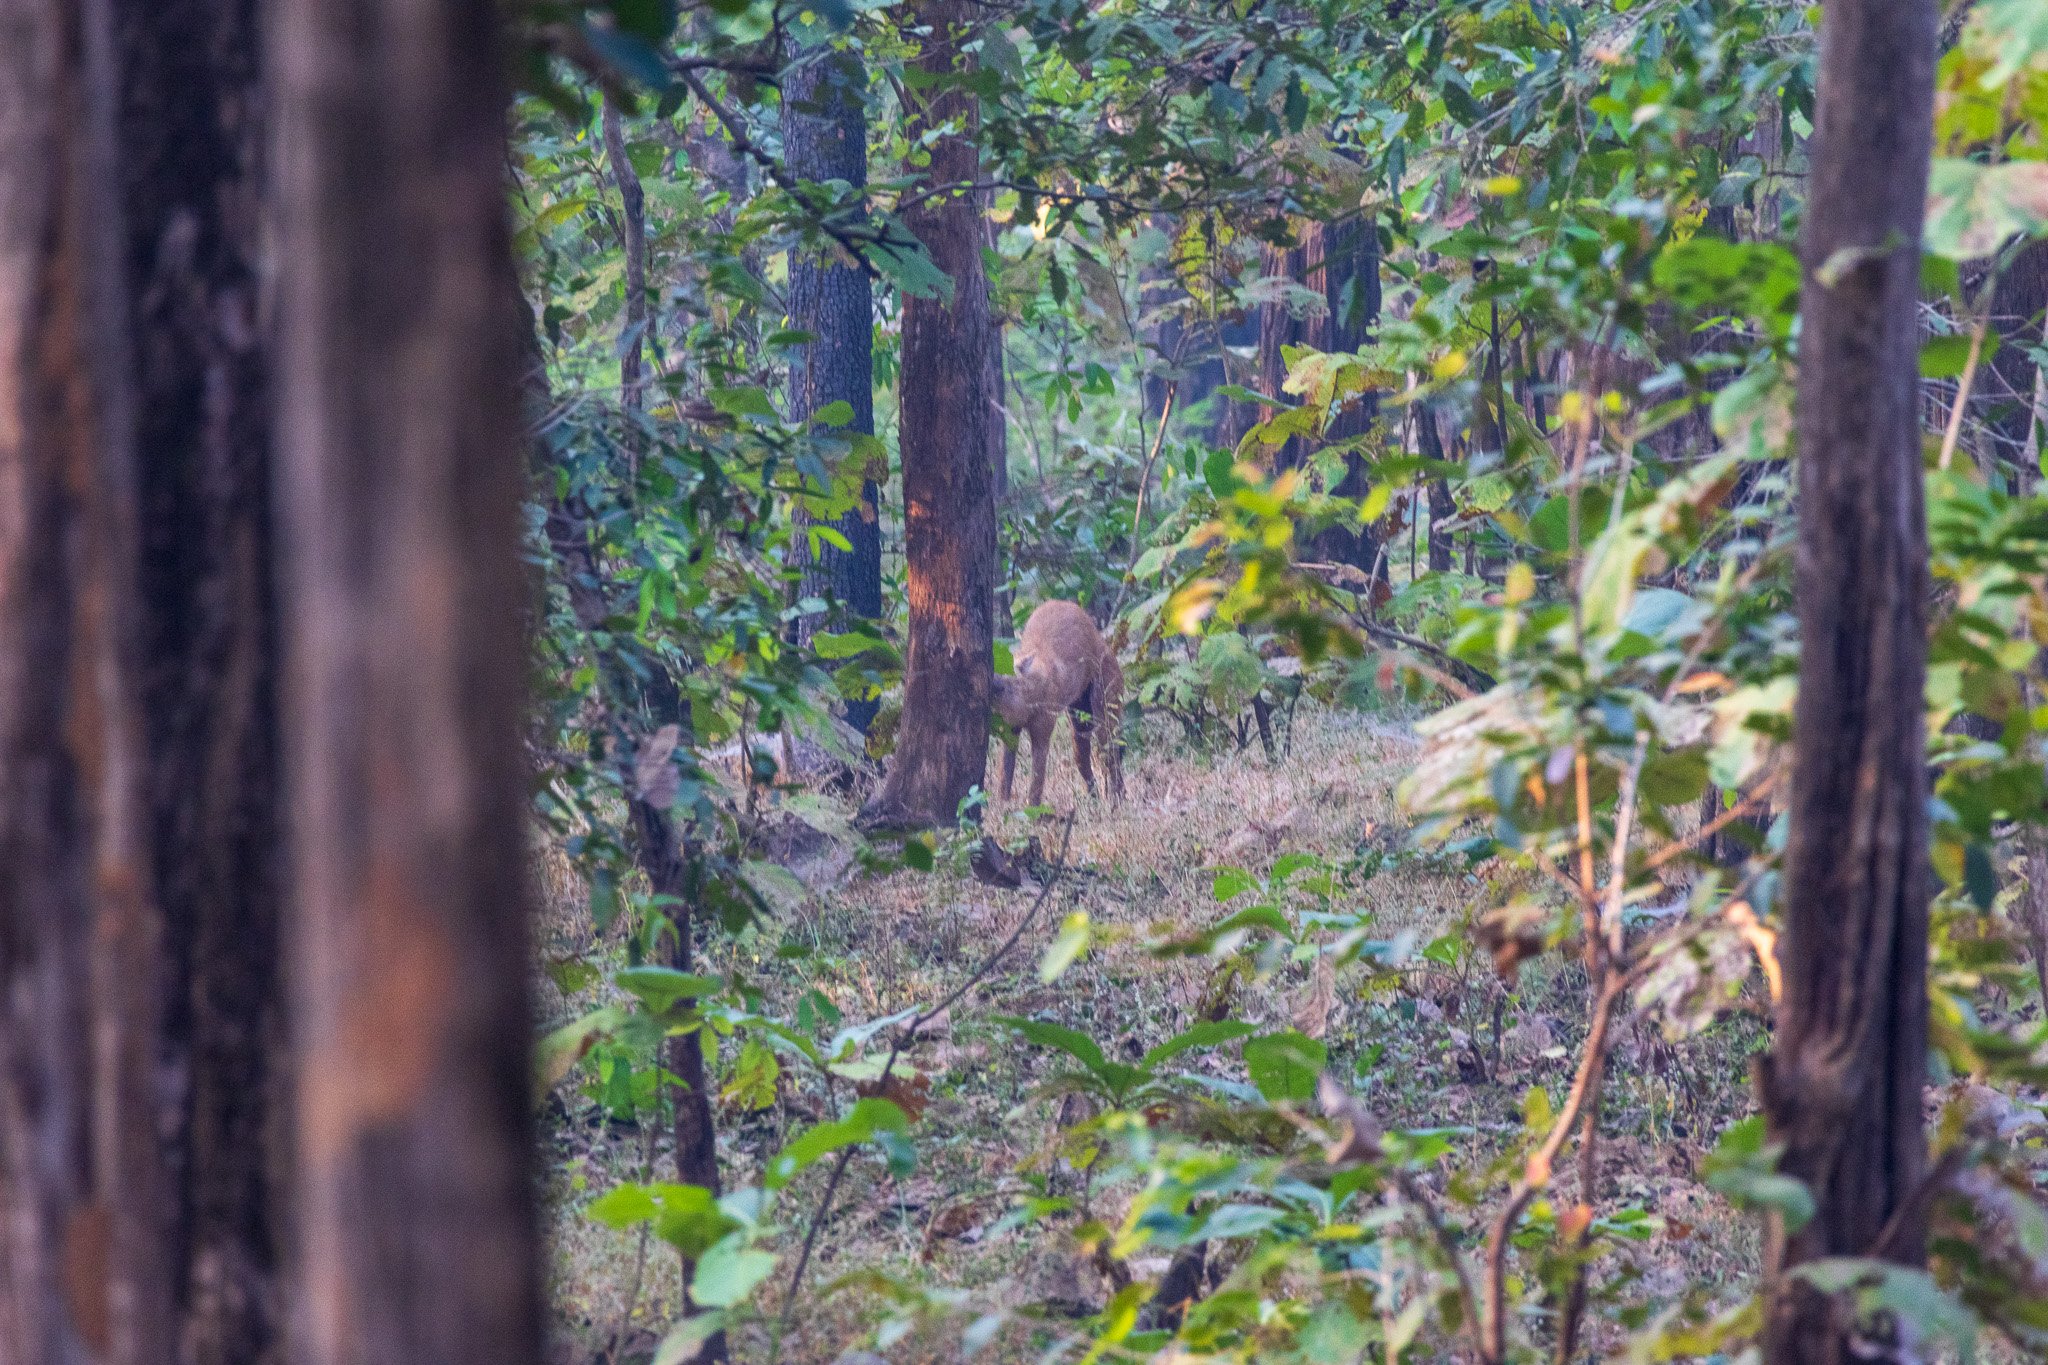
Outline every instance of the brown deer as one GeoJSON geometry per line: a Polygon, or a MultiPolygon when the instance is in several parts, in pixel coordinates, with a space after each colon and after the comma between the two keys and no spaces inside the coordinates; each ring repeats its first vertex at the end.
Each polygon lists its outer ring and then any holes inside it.
{"type": "MultiPolygon", "coordinates": [[[[1103,760],[1114,804],[1123,799],[1121,727],[1123,676],[1114,653],[1085,609],[1072,601],[1054,600],[1039,605],[1029,617],[1014,653],[1014,674],[996,677],[992,704],[1018,735],[1028,734],[1032,742],[1032,779],[1029,804],[1038,805],[1043,797],[1052,732],[1062,709],[1071,712],[1076,763],[1091,796],[1097,791],[1090,755],[1090,736],[1099,721],[1104,731],[1103,760]]],[[[1011,798],[1017,757],[1017,738],[1006,740],[1001,789],[1004,802],[1011,798]]]]}

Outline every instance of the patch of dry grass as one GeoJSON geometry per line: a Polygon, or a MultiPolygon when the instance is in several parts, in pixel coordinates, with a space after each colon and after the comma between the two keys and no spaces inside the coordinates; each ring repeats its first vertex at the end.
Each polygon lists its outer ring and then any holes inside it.
{"type": "MultiPolygon", "coordinates": [[[[850,1271],[882,1270],[973,1293],[984,1305],[1061,1300],[1099,1306],[1106,1289],[1070,1246],[1071,1219],[1003,1233],[991,1225],[1019,1198],[1047,1179],[1071,1195],[1080,1182],[1055,1159],[1059,1102],[1034,1093],[1056,1062],[984,1021],[993,1013],[1048,1017],[1086,1031],[1131,1059],[1192,1023],[1215,998],[1214,963],[1155,955],[1155,941],[1214,923],[1213,868],[1224,862],[1263,871],[1281,851],[1310,850],[1335,860],[1374,854],[1357,892],[1383,932],[1439,933],[1502,892],[1454,861],[1406,854],[1393,789],[1416,751],[1405,727],[1384,717],[1302,710],[1289,752],[1271,764],[1258,753],[1193,754],[1158,730],[1128,760],[1129,801],[1115,812],[1087,799],[1066,751],[1055,761],[1047,803],[1062,812],[1079,805],[1070,870],[1024,943],[909,1054],[937,1082],[917,1127],[918,1169],[899,1182],[866,1156],[854,1160],[827,1227],[784,1360],[821,1363],[865,1342],[888,1305],[860,1288],[825,1292],[850,1271]],[[1035,966],[1063,916],[1078,910],[1098,927],[1092,952],[1048,986],[1035,966]]],[[[1582,1027],[1584,984],[1575,967],[1546,961],[1511,989],[1472,963],[1419,970],[1368,998],[1355,974],[1318,982],[1309,967],[1284,967],[1235,990],[1229,1013],[1265,1028],[1301,1023],[1325,1037],[1332,1060],[1391,1126],[1469,1126],[1479,1142],[1499,1142],[1519,1127],[1523,1093],[1534,1084],[1561,1091],[1582,1027]]],[[[809,905],[713,952],[718,964],[762,989],[766,1013],[788,1015],[805,989],[817,989],[852,1023],[936,999],[963,980],[1028,910],[1032,890],[1002,891],[947,873],[821,876],[809,905]],[[788,942],[807,950],[798,958],[777,957],[788,942]]],[[[1699,1159],[1724,1124],[1746,1110],[1745,1055],[1755,1032],[1739,1023],[1678,1047],[1641,1025],[1624,1030],[1607,1109],[1603,1207],[1639,1203],[1682,1235],[1609,1257],[1600,1273],[1633,1275],[1660,1298],[1696,1283],[1731,1287],[1752,1272],[1755,1239],[1695,1182],[1699,1159]]],[[[634,1237],[600,1228],[581,1212],[590,1198],[639,1169],[641,1134],[598,1118],[570,1084],[550,1109],[548,1209],[553,1259],[551,1286],[565,1359],[597,1356],[621,1320],[635,1259],[634,1237]]],[[[815,1081],[789,1075],[780,1100],[765,1112],[720,1114],[723,1161],[730,1184],[755,1181],[765,1158],[834,1103],[815,1081]]],[[[630,1339],[649,1345],[679,1304],[675,1261],[658,1247],[651,1253],[630,1339]]],[[[544,955],[591,951],[588,925],[565,867],[558,866],[541,938],[544,955]]],[[[891,1348],[890,1360],[953,1360],[954,1343],[909,1339],[891,1348]]],[[[800,1234],[823,1178],[811,1172],[782,1206],[800,1234]]],[[[1099,1185],[1090,1193],[1097,1215],[1114,1219],[1122,1193],[1099,1185]]],[[[548,985],[544,1008],[556,1023],[579,1006],[548,985]]],[[[735,1343],[740,1360],[766,1360],[765,1342],[754,1336],[735,1343]]],[[[1237,1073],[1234,1048],[1197,1063],[1237,1073]]],[[[780,1303],[780,1277],[763,1288],[763,1307],[780,1303]]],[[[668,1171],[667,1143],[656,1141],[655,1169],[668,1171]]]]}

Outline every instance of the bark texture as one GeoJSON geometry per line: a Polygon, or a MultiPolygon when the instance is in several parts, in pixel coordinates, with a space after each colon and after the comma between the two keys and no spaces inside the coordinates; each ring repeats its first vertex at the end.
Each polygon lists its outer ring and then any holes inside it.
{"type": "Polygon", "coordinates": [[[159,942],[151,891],[139,689],[133,640],[134,491],[115,134],[119,83],[106,0],[0,0],[0,774],[0,1162],[0,1352],[43,1363],[168,1361],[169,1277],[157,1235],[164,1185],[151,1120],[159,942]]]}
{"type": "MultiPolygon", "coordinates": [[[[790,324],[816,338],[800,348],[791,375],[792,421],[801,422],[838,400],[850,404],[854,417],[840,429],[850,434],[873,435],[873,298],[869,276],[855,264],[835,256],[797,255],[790,264],[790,324]]],[[[786,74],[783,91],[785,160],[790,174],[817,184],[837,179],[857,188],[867,183],[865,73],[855,53],[826,49],[804,53],[786,74]]],[[[874,623],[882,616],[880,486],[872,471],[862,484],[861,504],[830,523],[852,548],[847,551],[823,542],[814,558],[802,542],[803,566],[800,593],[840,602],[852,616],[874,623]]],[[[844,714],[849,723],[865,734],[877,711],[876,700],[849,699],[844,714]]],[[[814,617],[803,623],[805,630],[816,628],[814,617]]]]}
{"type": "MultiPolygon", "coordinates": [[[[903,721],[894,761],[869,819],[903,826],[948,824],[986,771],[993,638],[995,517],[989,431],[998,396],[990,392],[990,315],[982,255],[983,226],[974,196],[963,192],[927,198],[904,218],[952,283],[951,298],[906,298],[902,309],[901,428],[909,630],[903,721]]],[[[964,131],[941,137],[933,146],[927,176],[931,184],[974,183],[978,178],[973,97],[947,83],[939,85],[911,122],[912,138],[956,120],[964,131]]],[[[928,30],[917,65],[932,75],[951,76],[971,10],[960,0],[929,0],[918,13],[928,30]]]]}
{"type": "MultiPolygon", "coordinates": [[[[1923,1258],[1924,1220],[1917,1198],[1926,1163],[1922,1102],[1926,1060],[1926,968],[1929,896],[1927,790],[1922,711],[1928,583],[1917,400],[1919,249],[1930,147],[1936,15],[1933,0],[1836,0],[1824,8],[1815,140],[1802,246],[1805,277],[1798,410],[1800,508],[1797,583],[1802,649],[1786,874],[1785,993],[1773,1049],[1759,1076],[1771,1135],[1786,1145],[1782,1168],[1811,1186],[1819,1212],[1803,1230],[1771,1248],[1780,1270],[1823,1256],[1878,1256],[1913,1265],[1923,1258]]],[[[1852,1360],[1848,1308],[1790,1280],[1772,1306],[1765,1343],[1771,1365],[1852,1360]]]]}
{"type": "Polygon", "coordinates": [[[432,1362],[520,1365],[539,1359],[541,1327],[531,1120],[522,725],[520,341],[502,305],[506,152],[498,7],[487,0],[303,0],[281,9],[272,42],[282,137],[278,182],[280,279],[279,474],[288,697],[285,760],[295,839],[286,884],[297,1057],[303,1299],[294,1354],[313,1365],[432,1362]]]}
{"type": "Polygon", "coordinates": [[[115,0],[127,293],[131,325],[141,560],[136,576],[154,889],[161,920],[162,995],[155,1051],[162,1085],[155,1117],[169,1184],[163,1234],[177,1358],[188,1365],[238,1365],[282,1359],[288,1095],[278,956],[277,684],[268,371],[259,283],[267,113],[255,0],[115,0]]]}

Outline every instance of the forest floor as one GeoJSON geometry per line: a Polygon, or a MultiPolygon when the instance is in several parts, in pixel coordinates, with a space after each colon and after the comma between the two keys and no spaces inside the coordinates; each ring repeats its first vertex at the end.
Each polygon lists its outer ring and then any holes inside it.
{"type": "MultiPolygon", "coordinates": [[[[893,1307],[872,1271],[966,1294],[979,1309],[1028,1304],[1094,1311],[1112,1292],[1072,1239],[1078,1213],[1013,1228],[1001,1220],[1022,1199],[1049,1192],[1072,1197],[1113,1227],[1130,1192],[1074,1172],[1059,1149],[1060,1118],[1075,1119],[1075,1100],[1039,1092],[1065,1060],[988,1021],[999,1013],[1048,1019],[1085,1031],[1131,1061],[1217,1007],[1217,964],[1202,956],[1158,956],[1156,943],[1212,925],[1226,913],[1210,890],[1219,864],[1263,873],[1277,856],[1305,850],[1366,873],[1350,890],[1382,936],[1446,934],[1503,893],[1460,859],[1411,850],[1393,792],[1418,750],[1398,717],[1302,708],[1285,755],[1195,751],[1160,727],[1128,756],[1129,800],[1115,811],[1085,797],[1066,751],[1055,762],[1047,802],[1061,813],[1078,808],[1068,868],[1019,946],[906,1054],[935,1084],[915,1127],[916,1170],[899,1180],[868,1154],[850,1164],[780,1359],[820,1365],[871,1344],[893,1307]],[[1064,918],[1079,910],[1095,926],[1091,950],[1048,985],[1037,968],[1064,918]]],[[[1482,955],[1458,951],[1364,992],[1357,967],[1335,976],[1293,963],[1234,987],[1228,1014],[1267,1029],[1297,1028],[1327,1043],[1331,1064],[1390,1128],[1467,1128],[1482,1151],[1521,1130],[1523,1097],[1534,1085],[1561,1094],[1584,1032],[1585,979],[1576,965],[1547,956],[1506,985],[1482,955]]],[[[1607,1254],[1595,1275],[1636,1302],[1670,1302],[1688,1284],[1734,1291],[1755,1272],[1758,1235],[1697,1181],[1701,1158],[1727,1124],[1749,1112],[1748,1053],[1762,1042],[1762,1026],[1740,1014],[1697,1039],[1672,1045],[1645,1019],[1624,1027],[1611,1066],[1602,1161],[1604,1211],[1636,1206],[1675,1234],[1607,1254]]],[[[871,876],[831,852],[793,862],[812,894],[773,923],[713,948],[714,963],[764,990],[764,1012],[789,1017],[804,990],[821,991],[850,1025],[938,999],[975,972],[1033,905],[1034,889],[996,890],[949,869],[871,876]]],[[[657,1247],[631,1306],[637,1237],[600,1226],[583,1212],[591,1199],[640,1171],[648,1146],[637,1126],[607,1119],[581,1074],[562,1084],[546,1111],[551,1294],[562,1361],[644,1358],[677,1311],[674,1256],[657,1247]]],[[[721,1155],[729,1186],[750,1183],[784,1140],[828,1112],[823,1085],[785,1070],[777,1103],[754,1113],[720,1109],[721,1155]]],[[[593,942],[583,899],[560,877],[543,920],[543,956],[616,954],[617,946],[593,942]]],[[[792,1251],[824,1184],[823,1164],[792,1185],[779,1212],[792,1251]]],[[[883,1352],[891,1362],[956,1360],[958,1335],[913,1334],[883,1352]]],[[[604,986],[572,1000],[544,986],[544,1023],[560,1023],[603,998],[604,986]]],[[[1235,1047],[1181,1057],[1187,1069],[1243,1077],[1235,1047]]],[[[979,1359],[1032,1359],[1031,1330],[1014,1327],[979,1359]]],[[[765,1326],[733,1343],[741,1362],[770,1358],[765,1326]]],[[[755,1301],[773,1319],[792,1256],[755,1301]]],[[[672,1171],[665,1134],[655,1134],[656,1178],[672,1171]]]]}

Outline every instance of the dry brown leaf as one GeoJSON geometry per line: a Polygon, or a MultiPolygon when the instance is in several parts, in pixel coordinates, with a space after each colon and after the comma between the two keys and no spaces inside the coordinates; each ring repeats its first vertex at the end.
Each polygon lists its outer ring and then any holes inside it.
{"type": "Polygon", "coordinates": [[[1381,1128],[1359,1100],[1328,1072],[1323,1072],[1317,1083],[1318,1100],[1325,1114],[1338,1124],[1341,1136],[1326,1147],[1326,1160],[1333,1165],[1350,1165],[1379,1159],[1383,1154],[1381,1128]]]}
{"type": "Polygon", "coordinates": [[[898,1069],[877,1081],[856,1083],[856,1093],[863,1098],[876,1098],[885,1099],[895,1104],[912,1123],[917,1122],[930,1103],[931,1078],[923,1073],[898,1069]]]}
{"type": "Polygon", "coordinates": [[[1334,969],[1328,956],[1317,958],[1311,978],[1300,994],[1291,1015],[1291,1019],[1297,1031],[1311,1039],[1322,1040],[1329,1031],[1336,1003],[1334,969]]]}
{"type": "Polygon", "coordinates": [[[647,804],[664,811],[674,804],[680,789],[680,775],[672,760],[681,739],[680,725],[669,724],[663,726],[641,744],[635,759],[634,780],[636,795],[647,804]]]}

